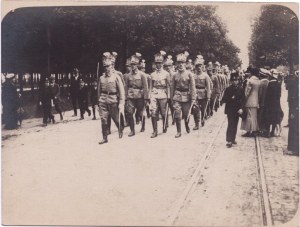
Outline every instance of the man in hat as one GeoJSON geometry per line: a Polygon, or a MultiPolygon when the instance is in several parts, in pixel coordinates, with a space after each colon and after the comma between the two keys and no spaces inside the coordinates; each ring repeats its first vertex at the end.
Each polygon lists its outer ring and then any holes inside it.
{"type": "MultiPolygon", "coordinates": [[[[170,80],[171,82],[175,73],[174,68],[172,57],[171,55],[168,55],[166,59],[165,58],[164,67],[165,71],[169,72],[170,80]]],[[[175,123],[174,114],[174,110],[171,99],[172,98],[168,99],[168,105],[171,111],[172,118],[172,122],[173,126],[175,123]]]]}
{"type": "Polygon", "coordinates": [[[173,105],[175,114],[175,120],[177,129],[177,133],[174,138],[177,138],[181,136],[181,119],[183,118],[185,121],[185,125],[187,133],[189,133],[190,129],[188,125],[191,112],[191,108],[194,103],[196,98],[195,85],[194,77],[192,73],[188,72],[185,68],[188,54],[186,51],[184,54],[177,54],[177,60],[178,72],[176,72],[172,80],[171,85],[171,96],[173,101],[173,105]]]}
{"type": "Polygon", "coordinates": [[[153,128],[153,132],[151,138],[156,138],[158,133],[157,128],[157,123],[159,119],[159,115],[160,113],[162,118],[163,124],[163,133],[166,133],[168,124],[167,125],[168,109],[167,104],[170,97],[170,76],[168,72],[163,69],[164,56],[167,54],[163,51],[161,51],[154,55],[154,60],[156,68],[154,72],[150,75],[151,79],[149,88],[150,92],[150,107],[152,124],[153,128]]]}
{"type": "Polygon", "coordinates": [[[196,68],[196,72],[194,75],[196,91],[196,102],[194,106],[193,113],[195,122],[195,126],[192,130],[197,130],[199,129],[199,125],[200,119],[201,121],[201,125],[204,126],[204,124],[206,112],[211,95],[211,85],[210,78],[207,74],[207,73],[203,72],[204,60],[202,56],[203,55],[198,55],[194,62],[195,68],[196,68]],[[200,118],[200,110],[201,111],[201,120],[200,118]]]}
{"type": "Polygon", "coordinates": [[[229,87],[227,87],[225,91],[221,101],[221,105],[224,103],[226,103],[225,109],[225,113],[227,116],[228,121],[228,125],[226,134],[226,138],[227,144],[225,145],[229,148],[232,147],[232,144],[236,144],[236,137],[237,129],[239,118],[239,114],[242,114],[242,108],[244,100],[244,93],[243,89],[239,86],[239,74],[236,72],[231,74],[231,78],[230,79],[232,83],[229,87]]]}
{"type": "Polygon", "coordinates": [[[2,86],[2,95],[3,115],[3,122],[5,125],[5,129],[12,130],[12,129],[16,129],[18,126],[18,115],[17,111],[20,105],[19,94],[18,96],[17,90],[15,84],[15,75],[11,73],[12,74],[7,74],[5,78],[5,81],[2,86]]]}
{"type": "Polygon", "coordinates": [[[40,95],[39,99],[40,101],[40,105],[42,105],[43,111],[43,126],[47,126],[48,120],[50,118],[53,124],[55,123],[54,115],[53,115],[51,110],[53,105],[53,96],[52,91],[50,87],[50,83],[48,78],[45,78],[44,84],[45,85],[40,88],[40,95]]]}
{"type": "Polygon", "coordinates": [[[119,137],[121,138],[123,134],[123,126],[121,123],[121,114],[124,110],[125,94],[123,83],[120,77],[113,71],[110,53],[107,52],[103,54],[103,64],[105,72],[103,74],[99,79],[98,87],[99,107],[99,111],[101,119],[103,140],[98,143],[103,144],[108,142],[108,119],[110,115],[119,130],[119,137]]]}
{"type": "Polygon", "coordinates": [[[74,115],[72,117],[78,116],[77,115],[77,107],[78,99],[79,81],[79,76],[80,78],[79,70],[76,68],[74,68],[72,75],[71,73],[72,78],[71,76],[70,93],[70,95],[74,112],[74,115]]]}
{"type": "Polygon", "coordinates": [[[267,128],[266,124],[267,118],[265,111],[265,103],[266,93],[269,81],[268,78],[272,74],[267,69],[261,68],[260,69],[259,74],[260,80],[260,84],[258,96],[259,100],[258,119],[259,129],[262,137],[263,136],[267,136],[267,128]]]}
{"type": "Polygon", "coordinates": [[[53,101],[55,109],[60,116],[60,120],[63,120],[63,117],[61,108],[60,89],[59,84],[55,83],[55,76],[51,76],[50,79],[50,88],[52,93],[53,99],[53,101]]]}
{"type": "MultiPolygon", "coordinates": [[[[125,109],[127,116],[129,126],[131,131],[128,136],[130,137],[135,135],[135,124],[133,116],[136,110],[136,112],[139,119],[143,119],[143,112],[145,103],[148,99],[148,87],[147,78],[145,74],[138,69],[138,67],[140,60],[141,54],[137,53],[131,56],[131,71],[125,78],[125,96],[126,104],[125,109]]],[[[141,132],[145,131],[145,124],[143,121],[141,132]]]]}
{"type": "Polygon", "coordinates": [[[219,103],[219,96],[221,92],[221,83],[217,71],[218,73],[219,66],[219,62],[215,62],[217,63],[212,64],[212,74],[211,78],[213,85],[211,100],[210,107],[211,111],[210,113],[211,117],[213,115],[213,111],[217,111],[219,103]]]}

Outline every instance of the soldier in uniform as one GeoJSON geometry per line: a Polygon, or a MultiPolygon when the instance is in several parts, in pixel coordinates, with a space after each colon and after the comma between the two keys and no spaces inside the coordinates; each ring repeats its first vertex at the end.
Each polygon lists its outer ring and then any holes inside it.
{"type": "MultiPolygon", "coordinates": [[[[175,71],[173,71],[173,63],[172,56],[170,55],[168,55],[164,63],[164,69],[169,73],[170,77],[170,80],[171,82],[175,73],[175,71]]],[[[171,111],[172,118],[172,122],[173,126],[175,124],[174,117],[174,110],[171,99],[168,99],[168,105],[171,111]]]]}
{"type": "Polygon", "coordinates": [[[70,95],[74,112],[73,118],[75,116],[77,116],[77,106],[78,98],[79,82],[79,70],[76,68],[75,68],[72,74],[71,82],[70,87],[70,95]]]}
{"type": "Polygon", "coordinates": [[[47,126],[48,120],[49,117],[54,125],[55,122],[54,116],[51,111],[53,103],[53,97],[52,92],[50,86],[49,79],[47,78],[45,78],[44,85],[41,89],[40,92],[40,105],[42,105],[43,111],[43,126],[47,126]]]}
{"type": "Polygon", "coordinates": [[[157,137],[157,122],[159,119],[159,112],[162,118],[163,124],[163,133],[167,133],[167,114],[168,110],[167,106],[168,100],[170,97],[170,76],[168,72],[163,69],[163,65],[165,53],[164,51],[160,51],[160,52],[154,55],[154,60],[156,67],[155,71],[151,75],[151,80],[149,88],[150,92],[150,107],[152,124],[153,128],[153,132],[151,138],[157,137]]]}
{"type": "Polygon", "coordinates": [[[84,119],[84,115],[85,111],[87,111],[89,117],[91,114],[91,112],[88,107],[88,89],[86,85],[85,84],[84,80],[81,78],[79,82],[80,88],[79,86],[78,97],[78,102],[80,110],[80,120],[82,120],[84,119]]]}
{"type": "Polygon", "coordinates": [[[175,113],[175,120],[177,129],[177,133],[174,138],[177,138],[181,136],[181,119],[183,118],[185,121],[185,125],[187,133],[191,132],[188,125],[189,116],[191,111],[191,108],[195,101],[196,97],[195,86],[195,82],[192,73],[188,72],[185,67],[187,59],[188,53],[183,54],[177,54],[177,62],[178,72],[176,72],[172,80],[171,85],[171,96],[173,101],[173,105],[175,113]]]}
{"type": "MultiPolygon", "coordinates": [[[[142,59],[138,67],[140,71],[144,73],[147,79],[148,87],[148,91],[149,89],[151,78],[151,76],[149,74],[145,73],[145,69],[146,65],[145,59],[142,59]]],[[[149,103],[146,103],[145,105],[146,115],[147,113],[147,118],[150,118],[151,116],[150,114],[149,103]]],[[[142,125],[144,125],[141,127],[145,128],[145,117],[143,113],[142,125]]]]}
{"type": "MultiPolygon", "coordinates": [[[[131,56],[131,72],[126,76],[125,83],[125,98],[126,102],[125,109],[129,125],[131,131],[128,136],[130,137],[135,135],[135,126],[133,114],[136,112],[141,120],[143,116],[143,112],[145,104],[145,100],[148,101],[148,87],[147,78],[145,74],[138,69],[138,65],[140,60],[141,54],[137,53],[131,56]]],[[[141,133],[145,130],[145,125],[142,125],[141,133]]]]}
{"type": "MultiPolygon", "coordinates": [[[[126,71],[124,75],[123,76],[125,82],[127,76],[130,74],[131,70],[131,62],[130,58],[127,58],[126,61],[125,65],[126,71]]],[[[128,114],[125,113],[125,117],[126,121],[124,123],[124,127],[130,126],[128,124],[129,119],[128,121],[128,114]]]]}
{"type": "Polygon", "coordinates": [[[60,88],[58,84],[56,83],[55,82],[55,78],[56,77],[52,76],[50,78],[50,88],[52,92],[54,106],[56,111],[58,112],[60,116],[60,120],[63,120],[63,117],[60,102],[61,104],[60,93],[60,88]]]}
{"type": "Polygon", "coordinates": [[[211,78],[213,85],[213,87],[211,99],[211,112],[210,114],[212,117],[214,109],[216,112],[217,110],[217,108],[219,96],[221,88],[220,87],[220,83],[219,78],[217,72],[218,68],[218,64],[213,64],[212,70],[212,74],[211,78]]]}
{"type": "Polygon", "coordinates": [[[199,129],[199,125],[200,119],[201,121],[201,125],[204,126],[206,112],[211,95],[211,85],[210,78],[207,74],[207,73],[203,72],[204,60],[201,54],[196,57],[194,64],[196,68],[196,72],[194,75],[196,91],[196,102],[194,106],[193,113],[195,122],[195,126],[192,130],[197,130],[199,129]],[[200,112],[198,111],[201,111],[201,119],[200,118],[200,112]]]}
{"type": "Polygon", "coordinates": [[[209,105],[207,109],[207,117],[210,118],[208,117],[212,116],[213,112],[213,105],[215,98],[216,95],[215,90],[213,86],[212,75],[213,75],[212,72],[213,66],[212,62],[208,62],[206,69],[207,74],[210,78],[211,92],[211,102],[210,100],[209,105]]]}
{"type": "Polygon", "coordinates": [[[103,140],[98,143],[103,144],[108,142],[108,130],[107,119],[111,116],[116,125],[119,130],[119,137],[121,138],[123,134],[123,126],[120,121],[121,117],[120,116],[124,109],[125,96],[125,92],[122,80],[114,71],[112,67],[111,55],[108,53],[103,54],[103,65],[105,69],[105,73],[99,78],[98,88],[99,106],[99,111],[101,119],[103,140]]]}

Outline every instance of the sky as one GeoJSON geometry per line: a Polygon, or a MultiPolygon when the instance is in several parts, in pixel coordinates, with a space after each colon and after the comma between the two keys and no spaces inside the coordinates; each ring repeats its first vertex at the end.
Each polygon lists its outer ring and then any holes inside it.
{"type": "Polygon", "coordinates": [[[261,4],[257,3],[222,3],[218,5],[217,13],[222,19],[222,21],[226,24],[228,31],[228,36],[239,49],[240,47],[240,52],[239,56],[242,61],[242,69],[246,69],[249,65],[248,50],[248,43],[249,43],[252,31],[251,28],[251,24],[253,23],[253,19],[258,16],[260,12],[260,8],[261,4]]]}

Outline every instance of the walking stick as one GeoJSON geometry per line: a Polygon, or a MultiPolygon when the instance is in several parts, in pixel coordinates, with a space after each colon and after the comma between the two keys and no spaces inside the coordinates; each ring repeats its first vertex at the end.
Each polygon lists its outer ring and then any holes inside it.
{"type": "Polygon", "coordinates": [[[167,129],[166,128],[167,123],[166,125],[166,123],[168,115],[168,107],[169,109],[168,104],[167,102],[166,109],[165,117],[164,121],[163,130],[167,129]]]}
{"type": "Polygon", "coordinates": [[[191,106],[189,110],[186,122],[189,122],[189,119],[191,115],[192,108],[194,104],[194,100],[191,104],[191,106]]]}

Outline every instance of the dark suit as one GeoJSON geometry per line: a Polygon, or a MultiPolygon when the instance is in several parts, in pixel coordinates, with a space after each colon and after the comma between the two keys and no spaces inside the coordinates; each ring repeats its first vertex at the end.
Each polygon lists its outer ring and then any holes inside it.
{"type": "Polygon", "coordinates": [[[225,91],[223,97],[221,101],[222,104],[226,102],[225,110],[225,114],[227,114],[228,122],[228,126],[226,134],[226,141],[229,142],[234,142],[236,137],[237,127],[239,119],[239,117],[238,110],[241,109],[245,98],[244,92],[242,87],[238,86],[230,85],[225,91]]]}
{"type": "Polygon", "coordinates": [[[78,99],[79,83],[79,77],[75,78],[77,77],[72,77],[71,80],[70,91],[70,95],[71,99],[74,112],[74,115],[77,115],[77,105],[78,99]]]}
{"type": "Polygon", "coordinates": [[[90,116],[90,110],[88,108],[88,88],[85,86],[84,86],[78,90],[78,102],[80,110],[81,118],[84,118],[84,114],[86,110],[89,114],[90,116]]]}

